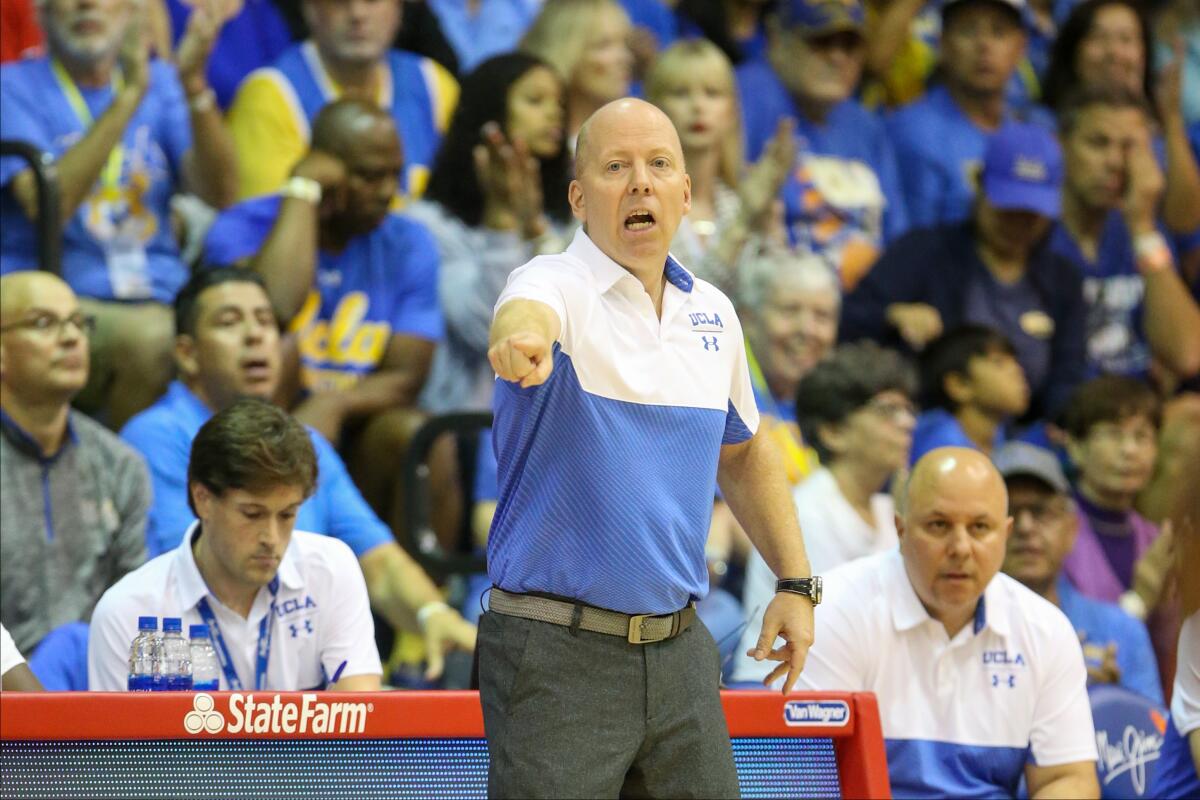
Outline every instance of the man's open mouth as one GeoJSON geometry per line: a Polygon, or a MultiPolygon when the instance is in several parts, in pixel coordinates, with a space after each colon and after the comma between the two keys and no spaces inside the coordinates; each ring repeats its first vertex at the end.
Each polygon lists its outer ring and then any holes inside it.
{"type": "Polygon", "coordinates": [[[639,210],[631,213],[625,218],[624,225],[627,230],[634,231],[640,231],[652,228],[656,223],[654,216],[651,212],[644,210],[639,210]]]}

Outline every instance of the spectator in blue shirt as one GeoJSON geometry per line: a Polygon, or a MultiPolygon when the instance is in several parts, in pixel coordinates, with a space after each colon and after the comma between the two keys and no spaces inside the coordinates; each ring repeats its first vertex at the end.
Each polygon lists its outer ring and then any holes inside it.
{"type": "Polygon", "coordinates": [[[1087,306],[1087,358],[1090,371],[1145,377],[1153,359],[1183,377],[1200,372],[1200,309],[1179,276],[1168,240],[1159,229],[1157,213],[1164,190],[1164,177],[1151,148],[1150,112],[1139,95],[1119,87],[1084,89],[1066,101],[1060,114],[1060,135],[1065,157],[1062,217],[1052,234],[1052,250],[1075,265],[1082,275],[1087,306]]]}
{"type": "Polygon", "coordinates": [[[1006,481],[1013,526],[1002,570],[1061,609],[1079,634],[1091,683],[1116,683],[1163,705],[1163,696],[1155,654],[1145,625],[1115,605],[1087,597],[1074,588],[1063,574],[1063,563],[1075,544],[1078,522],[1069,484],[1054,453],[1024,442],[1010,442],[993,454],[994,462],[1006,481]]]}
{"type": "Polygon", "coordinates": [[[537,15],[539,7],[537,0],[425,0],[434,15],[457,58],[459,73],[464,74],[470,73],[487,58],[514,50],[522,37],[537,15]]]}
{"type": "Polygon", "coordinates": [[[1064,405],[1072,390],[1084,377],[1084,304],[1080,275],[1068,262],[1051,252],[1045,238],[1059,210],[1063,160],[1051,134],[1039,127],[1009,123],[993,136],[986,152],[972,218],[966,222],[913,231],[891,246],[860,286],[845,299],[840,336],[846,341],[866,337],[919,351],[944,331],[966,323],[985,325],[1002,334],[1012,345],[1032,392],[1031,413],[1037,417],[1051,416],[1064,405]]]}
{"type": "Polygon", "coordinates": [[[1030,399],[1029,387],[1011,342],[1002,335],[985,326],[968,324],[949,331],[930,344],[920,355],[920,369],[923,412],[918,419],[909,463],[914,464],[927,452],[945,446],[976,448],[990,456],[1005,442],[1006,426],[1026,412],[1030,399]]]}
{"type": "Polygon", "coordinates": [[[855,0],[786,0],[768,20],[768,60],[745,63],[737,71],[740,95],[748,99],[742,106],[748,158],[756,161],[777,130],[781,117],[794,119],[798,157],[783,192],[788,233],[794,245],[821,254],[838,269],[844,286],[853,286],[872,265],[886,244],[909,226],[894,151],[882,124],[852,98],[862,73],[865,55],[862,6],[855,0]]]}
{"type": "MultiPolygon", "coordinates": [[[[122,438],[142,454],[149,467],[154,494],[147,525],[148,550],[154,555],[176,548],[194,518],[187,501],[188,461],[193,438],[210,417],[242,397],[272,398],[279,383],[281,351],[278,324],[261,277],[246,269],[222,268],[198,271],[176,298],[175,360],[181,377],[155,405],[131,419],[122,431],[122,438]]],[[[442,603],[440,593],[416,563],[402,549],[356,489],[336,451],[320,434],[309,428],[320,469],[315,493],[300,506],[296,527],[341,539],[353,550],[363,570],[373,607],[394,626],[411,629],[418,621],[428,646],[430,678],[441,672],[441,655],[446,646],[474,647],[474,629],[442,603]]]]}
{"type": "MultiPolygon", "coordinates": [[[[172,195],[185,186],[217,208],[231,202],[237,189],[234,150],[205,75],[210,52],[224,19],[215,2],[201,2],[179,45],[175,65],[150,59],[137,5],[129,0],[51,0],[40,5],[48,54],[0,67],[0,139],[30,142],[56,162],[62,230],[62,276],[96,319],[89,386],[78,402],[90,411],[106,411],[113,428],[153,401],[169,381],[171,325],[168,303],[188,276],[172,231],[169,205],[172,195]]],[[[32,170],[19,158],[5,158],[0,165],[0,274],[37,268],[37,193],[32,170]]]]}
{"type": "MultiPolygon", "coordinates": [[[[1074,7],[1061,28],[1044,82],[1044,103],[1060,117],[1070,98],[1081,90],[1104,90],[1121,89],[1139,96],[1154,111],[1153,130],[1155,152],[1165,171],[1165,188],[1162,198],[1163,221],[1171,231],[1189,232],[1195,227],[1196,211],[1200,206],[1200,184],[1197,180],[1197,163],[1188,146],[1188,135],[1183,112],[1182,86],[1177,71],[1170,80],[1156,80],[1152,66],[1152,38],[1142,5],[1134,0],[1087,0],[1074,7]]],[[[1047,127],[1053,127],[1053,121],[1046,119],[1047,127]]]]}
{"type": "Polygon", "coordinates": [[[296,340],[299,366],[289,365],[289,376],[299,383],[295,416],[346,450],[360,487],[375,509],[390,515],[396,493],[395,455],[403,450],[416,422],[415,401],[424,384],[437,340],[443,336],[443,321],[437,295],[439,257],[436,242],[422,225],[402,215],[388,213],[404,158],[392,115],[371,104],[356,100],[339,100],[325,107],[314,122],[312,148],[296,167],[282,192],[240,203],[219,216],[206,240],[207,259],[214,264],[250,263],[264,278],[274,306],[296,340]]]}
{"type": "Polygon", "coordinates": [[[914,228],[969,218],[975,193],[975,180],[989,137],[1010,115],[1004,91],[1025,53],[1027,38],[1022,24],[1020,3],[1003,0],[955,0],[943,6],[939,81],[920,99],[892,114],[886,128],[895,146],[909,221],[914,228]]]}

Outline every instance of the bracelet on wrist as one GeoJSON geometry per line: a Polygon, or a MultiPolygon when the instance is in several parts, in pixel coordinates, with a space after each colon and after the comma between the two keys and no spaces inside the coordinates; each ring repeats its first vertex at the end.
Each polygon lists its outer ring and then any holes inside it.
{"type": "Polygon", "coordinates": [[[1132,590],[1128,590],[1121,595],[1118,600],[1119,607],[1131,616],[1143,622],[1148,615],[1148,609],[1145,602],[1138,593],[1132,590]]]}
{"type": "Polygon", "coordinates": [[[421,606],[416,613],[416,618],[419,628],[424,632],[429,618],[438,613],[452,610],[448,604],[439,600],[431,601],[421,606]]]}
{"type": "Polygon", "coordinates": [[[315,205],[321,201],[322,195],[322,188],[320,183],[313,179],[297,175],[289,178],[280,191],[281,196],[307,201],[315,205]]]}
{"type": "Polygon", "coordinates": [[[1135,260],[1138,270],[1144,274],[1156,273],[1172,266],[1173,258],[1168,244],[1164,236],[1156,230],[1136,235],[1133,241],[1135,260]]]}
{"type": "Polygon", "coordinates": [[[188,105],[190,110],[194,113],[204,113],[217,107],[217,99],[215,91],[211,87],[207,87],[201,91],[188,96],[188,105]]]}

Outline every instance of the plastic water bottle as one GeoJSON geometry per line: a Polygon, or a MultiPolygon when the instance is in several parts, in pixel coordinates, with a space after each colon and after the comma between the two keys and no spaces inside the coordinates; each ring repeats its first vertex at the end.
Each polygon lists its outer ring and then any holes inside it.
{"type": "Polygon", "coordinates": [[[190,650],[188,643],[182,636],[182,620],[178,618],[163,618],[162,656],[163,662],[161,673],[164,678],[164,690],[169,691],[186,691],[192,689],[192,670],[190,650]]]}
{"type": "Polygon", "coordinates": [[[127,687],[129,691],[152,691],[156,669],[155,658],[155,646],[157,641],[158,619],[154,616],[139,616],[138,621],[138,633],[130,647],[128,680],[127,687]]]}
{"type": "Polygon", "coordinates": [[[203,624],[189,626],[191,667],[192,671],[192,689],[196,691],[217,691],[219,687],[219,663],[214,649],[209,637],[208,625],[203,624]]]}

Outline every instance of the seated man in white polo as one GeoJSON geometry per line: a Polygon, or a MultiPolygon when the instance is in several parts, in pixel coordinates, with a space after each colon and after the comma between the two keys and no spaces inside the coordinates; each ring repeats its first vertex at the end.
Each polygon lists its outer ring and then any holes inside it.
{"type": "Polygon", "coordinates": [[[354,554],[345,543],[331,537],[293,530],[297,510],[317,484],[317,460],[306,428],[279,409],[259,399],[242,399],[210,418],[193,440],[188,471],[189,502],[199,521],[191,525],[180,545],[125,576],[102,596],[92,617],[88,656],[89,686],[94,690],[120,691],[127,687],[129,649],[141,615],[183,617],[184,627],[206,622],[221,665],[220,689],[289,691],[328,688],[356,691],[379,690],[382,672],[365,583],[354,554]]]}
{"type": "Polygon", "coordinates": [[[816,617],[816,636],[799,684],[808,690],[873,691],[879,699],[893,797],[1015,797],[1022,776],[1026,777],[1029,797],[1099,798],[1095,766],[1097,753],[1082,650],[1072,625],[1058,608],[1006,575],[999,573],[1011,527],[1004,481],[983,453],[963,448],[939,448],[927,454],[915,465],[897,521],[900,548],[851,562],[825,575],[825,599],[816,617]]]}

